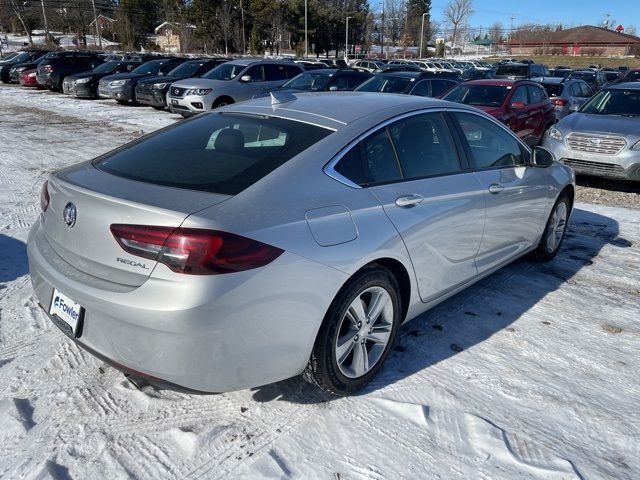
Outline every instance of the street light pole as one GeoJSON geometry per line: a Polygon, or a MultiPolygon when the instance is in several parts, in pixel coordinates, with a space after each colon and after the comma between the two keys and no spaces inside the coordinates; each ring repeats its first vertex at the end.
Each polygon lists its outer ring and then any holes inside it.
{"type": "Polygon", "coordinates": [[[304,19],[305,25],[305,58],[308,58],[308,17],[307,4],[307,0],[305,0],[304,7],[304,13],[305,21],[304,19]]]}
{"type": "MultiPolygon", "coordinates": [[[[98,24],[98,20],[95,3],[95,0],[92,0],[92,3],[94,18],[96,33],[98,38],[99,48],[102,49],[102,41],[100,32],[100,28],[98,24]]],[[[44,6],[43,9],[44,11],[44,6]]]]}
{"type": "Polygon", "coordinates": [[[421,28],[420,45],[419,54],[419,58],[422,58],[423,48],[424,27],[424,24],[425,16],[429,15],[427,13],[423,13],[422,16],[421,28]]]}
{"type": "Polygon", "coordinates": [[[353,17],[346,16],[346,22],[345,41],[345,53],[344,58],[348,65],[348,35],[349,23],[349,19],[353,17]]]}

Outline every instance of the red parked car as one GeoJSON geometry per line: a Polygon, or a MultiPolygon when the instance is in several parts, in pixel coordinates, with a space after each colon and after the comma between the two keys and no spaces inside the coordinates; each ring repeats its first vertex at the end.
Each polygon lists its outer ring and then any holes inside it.
{"type": "Polygon", "coordinates": [[[545,132],[556,122],[554,108],[544,88],[536,82],[524,80],[491,79],[489,80],[473,80],[462,83],[449,90],[442,98],[449,101],[475,106],[491,115],[506,125],[524,141],[530,145],[537,145],[542,142],[545,132]]]}
{"type": "Polygon", "coordinates": [[[39,88],[41,86],[37,82],[36,78],[37,69],[32,69],[24,70],[20,75],[20,85],[30,87],[35,87],[39,88]]]}

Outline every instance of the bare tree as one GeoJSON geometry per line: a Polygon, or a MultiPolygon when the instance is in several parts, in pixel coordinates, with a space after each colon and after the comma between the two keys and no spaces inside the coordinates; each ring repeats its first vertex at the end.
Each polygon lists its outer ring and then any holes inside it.
{"type": "Polygon", "coordinates": [[[404,10],[405,4],[404,0],[385,0],[384,9],[385,7],[385,37],[391,41],[392,45],[396,46],[402,35],[402,31],[405,23],[405,12],[404,10]]]}
{"type": "Polygon", "coordinates": [[[444,17],[453,26],[452,41],[452,51],[456,43],[457,35],[460,25],[464,25],[473,12],[473,4],[472,0],[450,0],[444,11],[444,17]]]}
{"type": "Polygon", "coordinates": [[[33,42],[30,28],[27,25],[25,18],[24,5],[19,5],[19,3],[14,0],[10,0],[9,5],[12,11],[21,23],[28,37],[28,41],[29,45],[33,45],[33,42]]]}
{"type": "Polygon", "coordinates": [[[637,36],[637,30],[635,26],[633,25],[629,25],[623,32],[629,35],[637,36]]]}
{"type": "Polygon", "coordinates": [[[495,43],[500,43],[503,35],[503,26],[501,22],[496,22],[490,27],[488,36],[490,40],[495,43]]]}
{"type": "Polygon", "coordinates": [[[233,32],[233,8],[229,2],[223,2],[221,6],[218,8],[217,15],[217,21],[224,44],[225,48],[225,55],[228,55],[228,46],[232,36],[233,32]]]}

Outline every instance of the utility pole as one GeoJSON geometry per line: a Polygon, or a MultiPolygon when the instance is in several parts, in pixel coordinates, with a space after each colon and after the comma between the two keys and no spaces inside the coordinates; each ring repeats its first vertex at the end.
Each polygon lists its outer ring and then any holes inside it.
{"type": "Polygon", "coordinates": [[[307,4],[307,0],[305,0],[304,7],[304,13],[305,33],[305,58],[308,58],[308,15],[307,4]]]}
{"type": "Polygon", "coordinates": [[[383,58],[384,54],[384,33],[385,23],[384,4],[384,0],[383,2],[382,16],[381,27],[381,56],[380,54],[381,59],[383,58]]]}
{"type": "Polygon", "coordinates": [[[45,37],[46,41],[50,41],[50,35],[46,13],[45,7],[44,0],[41,0],[41,4],[43,17],[45,29],[45,37]]]}
{"type": "Polygon", "coordinates": [[[423,13],[422,15],[421,28],[420,44],[419,53],[419,58],[424,58],[422,57],[423,51],[423,44],[424,30],[424,26],[425,16],[429,15],[427,13],[423,13]]]}
{"type": "MultiPolygon", "coordinates": [[[[102,49],[102,41],[100,32],[100,28],[98,24],[98,19],[96,11],[95,0],[92,0],[92,3],[94,18],[96,33],[98,39],[98,43],[99,49],[102,49]]],[[[44,0],[40,1],[44,2],[44,0]]],[[[44,11],[44,6],[43,9],[44,11]]]]}
{"type": "Polygon", "coordinates": [[[348,65],[348,35],[349,23],[349,19],[353,17],[346,16],[346,22],[345,41],[345,53],[344,58],[348,65]]]}

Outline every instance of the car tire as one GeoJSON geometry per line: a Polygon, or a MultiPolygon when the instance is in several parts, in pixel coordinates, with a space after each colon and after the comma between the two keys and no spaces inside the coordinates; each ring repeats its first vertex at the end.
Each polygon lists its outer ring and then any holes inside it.
{"type": "Polygon", "coordinates": [[[319,330],[309,361],[302,375],[304,379],[324,390],[339,396],[346,396],[359,390],[369,383],[379,371],[391,349],[401,322],[401,310],[399,289],[396,280],[387,269],[380,267],[371,267],[358,272],[341,290],[332,303],[319,330]]]}
{"type": "Polygon", "coordinates": [[[229,100],[228,98],[219,98],[214,102],[212,108],[214,109],[223,107],[229,105],[233,104],[234,102],[229,100]]]}
{"type": "Polygon", "coordinates": [[[571,211],[571,201],[567,193],[563,191],[556,201],[547,221],[542,237],[534,253],[536,258],[541,261],[547,261],[553,259],[557,254],[564,239],[571,211]]]}
{"type": "Polygon", "coordinates": [[[165,109],[165,107],[160,106],[156,106],[152,105],[152,108],[156,110],[161,111],[165,109]]]}

